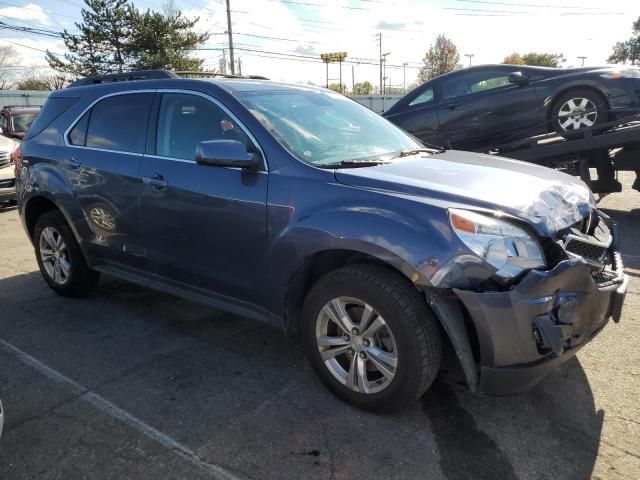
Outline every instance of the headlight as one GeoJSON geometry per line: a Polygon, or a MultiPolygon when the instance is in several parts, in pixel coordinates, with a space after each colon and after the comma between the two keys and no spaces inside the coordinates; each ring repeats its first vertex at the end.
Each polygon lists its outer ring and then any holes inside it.
{"type": "Polygon", "coordinates": [[[531,235],[521,228],[503,220],[464,210],[450,209],[448,213],[452,228],[465,245],[481,258],[496,269],[496,273],[499,277],[508,278],[513,278],[525,270],[543,267],[546,265],[541,246],[531,235]]]}
{"type": "Polygon", "coordinates": [[[613,79],[630,78],[640,78],[640,69],[629,68],[629,69],[620,70],[606,73],[601,75],[602,77],[607,78],[613,79]]]}

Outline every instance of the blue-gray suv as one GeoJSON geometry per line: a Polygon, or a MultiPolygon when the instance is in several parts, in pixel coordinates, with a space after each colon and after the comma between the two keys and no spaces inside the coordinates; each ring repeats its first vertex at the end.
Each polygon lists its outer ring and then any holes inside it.
{"type": "Polygon", "coordinates": [[[398,409],[424,394],[438,373],[444,348],[453,349],[472,392],[510,393],[529,388],[582,347],[611,319],[619,321],[627,283],[620,258],[616,225],[596,207],[591,191],[579,180],[550,169],[496,157],[429,147],[364,107],[343,96],[325,89],[246,78],[183,79],[167,72],[136,72],[80,80],[68,88],[52,93],[14,156],[20,214],[45,281],[62,296],[89,294],[102,272],[277,325],[293,336],[299,335],[310,363],[324,384],[343,400],[365,409],[398,409]]]}

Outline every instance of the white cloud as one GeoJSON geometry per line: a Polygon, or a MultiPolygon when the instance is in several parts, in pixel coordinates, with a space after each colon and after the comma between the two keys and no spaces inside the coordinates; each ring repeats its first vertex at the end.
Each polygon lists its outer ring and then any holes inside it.
{"type": "MultiPolygon", "coordinates": [[[[439,33],[444,33],[456,43],[461,53],[474,53],[473,64],[497,63],[512,52],[540,51],[565,54],[567,65],[579,65],[578,56],[587,55],[586,65],[600,65],[605,63],[614,43],[631,36],[631,22],[640,15],[640,3],[624,0],[566,0],[530,0],[523,2],[500,0],[500,3],[558,5],[552,8],[515,7],[464,0],[443,0],[436,5],[426,0],[396,0],[382,3],[347,0],[316,0],[308,3],[327,3],[321,8],[268,0],[232,0],[232,14],[236,58],[241,57],[243,74],[258,74],[282,81],[324,84],[326,71],[324,64],[314,62],[322,52],[347,51],[349,61],[361,62],[354,65],[347,63],[342,66],[343,82],[350,86],[353,78],[356,82],[368,80],[377,85],[379,80],[377,33],[382,32],[383,52],[389,52],[387,75],[395,87],[403,84],[403,62],[409,62],[406,72],[407,85],[415,80],[423,55],[439,33]],[[461,16],[461,12],[476,15],[483,13],[449,9],[449,8],[521,12],[488,16],[461,16]],[[282,59],[277,53],[312,57],[282,59]],[[618,12],[623,15],[603,15],[618,12]]],[[[200,9],[184,9],[184,14],[190,17],[199,16],[198,29],[212,34],[204,50],[194,53],[205,60],[205,66],[216,68],[223,51],[228,45],[225,2],[221,0],[207,0],[200,9]]],[[[30,2],[28,9],[0,8],[0,15],[20,15],[24,18],[46,24],[50,21],[40,6],[30,2]]],[[[31,41],[22,37],[14,40],[38,48],[54,48],[58,53],[65,50],[60,42],[52,41],[50,47],[42,47],[50,42],[38,37],[31,41]]],[[[43,53],[21,49],[24,62],[43,65],[43,53]]],[[[339,66],[333,63],[329,68],[330,81],[338,81],[339,66]]]]}
{"type": "Polygon", "coordinates": [[[9,6],[11,7],[0,8],[0,16],[11,17],[9,18],[23,20],[32,22],[34,21],[43,25],[51,25],[50,19],[41,6],[34,3],[29,3],[21,7],[17,7],[9,6]]]}
{"type": "MultiPolygon", "coordinates": [[[[451,0],[437,7],[430,3],[405,0],[381,3],[367,2],[356,3],[345,0],[333,0],[324,8],[286,4],[268,0],[234,0],[233,17],[234,32],[293,39],[297,42],[233,35],[237,47],[252,45],[258,50],[293,54],[347,51],[349,60],[368,59],[354,66],[355,82],[366,79],[378,84],[378,65],[367,65],[366,61],[376,63],[379,55],[376,33],[383,32],[383,52],[391,52],[388,58],[389,64],[399,66],[409,61],[406,71],[407,83],[413,82],[424,54],[439,33],[444,33],[458,45],[461,53],[474,53],[473,63],[498,63],[511,52],[540,51],[565,54],[568,65],[579,65],[578,56],[587,55],[586,65],[600,65],[605,63],[614,43],[629,37],[632,21],[640,15],[640,3],[623,0],[583,0],[574,2],[575,10],[556,0],[546,0],[538,4],[558,4],[557,8],[512,7],[451,0]],[[476,15],[482,13],[449,9],[445,7],[478,10],[498,10],[522,13],[497,16],[464,16],[459,14],[476,15]],[[367,11],[342,8],[361,4],[367,11]],[[298,17],[317,21],[303,23],[293,13],[294,9],[298,17]],[[617,12],[623,15],[604,15],[617,12]]],[[[243,51],[239,49],[235,53],[243,58],[243,73],[262,74],[275,79],[323,84],[325,79],[325,65],[299,61],[257,57],[267,53],[243,51]]],[[[223,3],[209,2],[207,26],[210,32],[223,33],[226,29],[226,15],[223,3]]],[[[390,68],[386,71],[393,86],[403,85],[403,68],[390,68]]],[[[212,35],[209,44],[219,48],[226,47],[227,35],[212,35]]],[[[207,65],[217,65],[221,50],[205,53],[207,65]]],[[[343,80],[350,86],[352,69],[349,63],[343,66],[343,80]]],[[[338,65],[330,65],[329,78],[338,79],[338,65]]],[[[532,6],[540,0],[531,0],[532,6]]]]}

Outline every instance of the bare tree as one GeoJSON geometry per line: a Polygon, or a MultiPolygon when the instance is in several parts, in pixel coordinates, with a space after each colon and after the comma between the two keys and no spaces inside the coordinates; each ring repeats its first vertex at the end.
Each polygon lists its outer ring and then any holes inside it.
{"type": "Polygon", "coordinates": [[[0,89],[4,90],[10,88],[15,81],[14,70],[8,66],[16,60],[17,54],[13,46],[0,46],[0,89]]]}

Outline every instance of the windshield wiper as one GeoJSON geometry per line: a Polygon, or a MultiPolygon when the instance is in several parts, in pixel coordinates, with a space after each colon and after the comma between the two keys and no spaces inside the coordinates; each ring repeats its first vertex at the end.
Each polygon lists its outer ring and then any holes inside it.
{"type": "Polygon", "coordinates": [[[352,168],[372,166],[392,163],[388,161],[379,159],[378,160],[368,159],[363,159],[361,160],[344,160],[340,162],[326,164],[324,165],[316,165],[317,167],[322,168],[352,168]]]}
{"type": "Polygon", "coordinates": [[[417,149],[412,149],[401,151],[398,155],[392,158],[402,158],[408,156],[415,155],[421,153],[427,153],[432,154],[443,153],[446,151],[444,148],[440,149],[434,148],[415,148],[417,149]]]}

